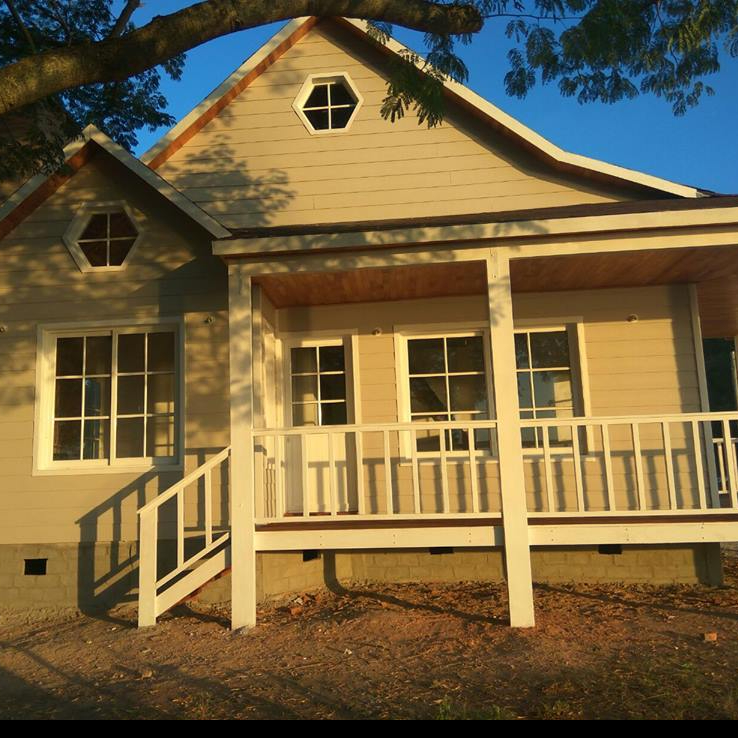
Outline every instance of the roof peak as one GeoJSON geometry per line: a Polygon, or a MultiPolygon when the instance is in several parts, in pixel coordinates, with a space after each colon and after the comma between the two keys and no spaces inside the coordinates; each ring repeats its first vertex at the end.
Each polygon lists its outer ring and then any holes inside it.
{"type": "MultiPolygon", "coordinates": [[[[212,119],[255,79],[316,26],[319,21],[333,22],[353,32],[355,36],[391,54],[403,54],[409,49],[391,37],[384,45],[370,38],[364,21],[346,18],[320,19],[312,16],[297,18],[288,23],[252,55],[194,108],[142,156],[141,160],[152,169],[158,168],[190,138],[212,119]]],[[[713,194],[697,188],[677,183],[652,175],[569,152],[559,147],[462,84],[449,79],[444,82],[446,92],[498,131],[524,145],[536,155],[559,169],[572,170],[623,185],[635,185],[676,197],[695,198],[713,194]]]]}

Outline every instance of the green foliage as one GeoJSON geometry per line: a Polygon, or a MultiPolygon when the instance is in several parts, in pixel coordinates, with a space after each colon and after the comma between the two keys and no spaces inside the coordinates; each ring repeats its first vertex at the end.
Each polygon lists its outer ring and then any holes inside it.
{"type": "MultiPolygon", "coordinates": [[[[633,98],[643,93],[661,97],[671,104],[674,114],[682,115],[705,95],[715,93],[705,80],[720,69],[721,54],[738,57],[738,0],[473,0],[486,22],[505,21],[507,36],[513,44],[508,54],[510,67],[505,76],[506,91],[512,96],[523,97],[537,84],[558,83],[561,94],[585,103],[598,101],[608,103],[633,98]]],[[[435,125],[442,117],[442,107],[438,107],[439,96],[432,85],[420,84],[409,71],[400,68],[391,82],[382,115],[393,120],[402,116],[408,108],[414,108],[428,125],[435,125]]],[[[467,70],[457,55],[457,44],[468,44],[469,38],[431,35],[426,37],[427,59],[435,68],[435,79],[452,79],[464,83],[467,70]]]]}
{"type": "MultiPolygon", "coordinates": [[[[0,118],[0,178],[18,179],[39,171],[52,172],[61,165],[63,146],[78,135],[88,124],[93,124],[123,146],[131,150],[138,142],[137,131],[173,124],[174,120],[166,111],[167,101],[160,89],[162,73],[179,80],[185,57],[179,56],[170,60],[163,67],[153,68],[120,82],[90,85],[71,90],[11,115],[0,118]]],[[[115,25],[116,17],[113,12],[114,0],[14,0],[12,5],[21,21],[21,26],[6,3],[0,2],[0,67],[11,63],[25,56],[77,43],[103,40],[109,36],[115,25]]]]}

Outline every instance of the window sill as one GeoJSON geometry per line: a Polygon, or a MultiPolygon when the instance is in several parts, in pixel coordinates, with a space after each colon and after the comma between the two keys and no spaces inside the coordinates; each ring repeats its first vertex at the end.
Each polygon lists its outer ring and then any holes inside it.
{"type": "Polygon", "coordinates": [[[170,472],[175,473],[184,471],[183,463],[172,464],[153,464],[149,463],[106,466],[70,466],[33,468],[32,477],[53,476],[113,475],[118,474],[140,474],[149,472],[164,473],[170,472]]]}

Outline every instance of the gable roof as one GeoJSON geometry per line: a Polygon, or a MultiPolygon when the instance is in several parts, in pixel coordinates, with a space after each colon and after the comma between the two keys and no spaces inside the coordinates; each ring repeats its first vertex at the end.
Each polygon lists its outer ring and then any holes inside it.
{"type": "Polygon", "coordinates": [[[94,126],[90,125],[82,133],[81,137],[67,145],[64,150],[64,158],[67,165],[71,170],[71,174],[38,174],[31,178],[6,200],[0,207],[0,239],[4,236],[68,180],[89,160],[95,145],[103,149],[116,160],[195,222],[199,224],[215,238],[224,238],[229,236],[230,232],[160,176],[94,126]]]}
{"type": "MultiPolygon", "coordinates": [[[[447,94],[459,104],[482,119],[495,130],[510,138],[556,169],[587,176],[621,185],[636,185],[675,197],[692,198],[709,196],[713,193],[566,151],[560,148],[460,83],[447,79],[443,84],[447,94]]],[[[303,17],[291,21],[248,59],[140,158],[152,169],[158,168],[209,122],[239,94],[313,28],[321,19],[314,17],[303,17]]],[[[345,18],[331,18],[330,22],[336,23],[349,30],[359,39],[389,54],[401,54],[407,51],[406,47],[392,38],[384,45],[377,43],[368,36],[364,22],[345,18]]]]}

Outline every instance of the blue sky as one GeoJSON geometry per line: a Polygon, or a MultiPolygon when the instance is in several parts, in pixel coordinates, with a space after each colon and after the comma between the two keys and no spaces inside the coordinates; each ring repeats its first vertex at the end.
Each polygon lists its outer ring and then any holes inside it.
{"type": "MultiPolygon", "coordinates": [[[[714,97],[704,99],[699,107],[678,118],[673,115],[670,106],[662,100],[645,96],[613,105],[591,104],[582,106],[574,99],[561,97],[555,85],[538,87],[523,100],[508,97],[504,90],[504,75],[507,70],[506,54],[511,44],[504,36],[502,23],[488,25],[462,53],[470,72],[468,85],[478,93],[564,149],[680,182],[726,193],[738,193],[738,137],[735,133],[738,116],[738,60],[726,58],[720,73],[712,76],[708,82],[717,90],[714,97]]],[[[279,24],[244,32],[214,41],[189,53],[183,79],[177,83],[166,80],[165,87],[170,113],[179,120],[280,28],[279,24]]],[[[191,3],[180,0],[158,0],[147,4],[135,17],[139,25],[155,14],[166,14],[191,3]]],[[[422,42],[418,34],[396,29],[397,40],[422,51],[422,42]]],[[[152,133],[141,131],[137,153],[142,153],[164,133],[163,129],[152,133]]]]}

